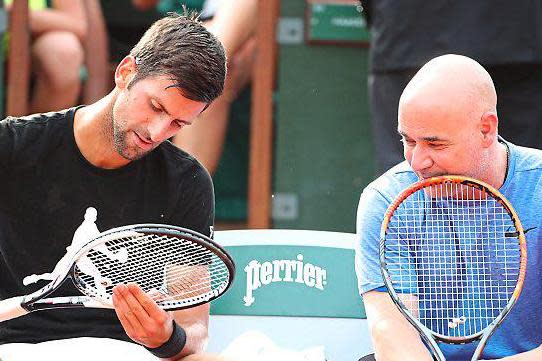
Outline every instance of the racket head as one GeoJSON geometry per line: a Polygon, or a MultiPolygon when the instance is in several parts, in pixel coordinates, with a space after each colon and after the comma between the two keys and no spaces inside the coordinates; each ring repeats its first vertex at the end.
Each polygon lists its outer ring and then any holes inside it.
{"type": "Polygon", "coordinates": [[[527,258],[525,235],[519,218],[511,205],[498,190],[478,180],[461,176],[440,176],[419,181],[404,190],[387,209],[380,232],[380,262],[384,282],[392,299],[406,317],[422,334],[429,333],[435,339],[449,343],[463,343],[478,339],[494,330],[508,313],[520,295],[525,277],[527,258]]]}
{"type": "Polygon", "coordinates": [[[76,287],[83,293],[112,308],[112,288],[119,284],[135,283],[154,299],[158,306],[166,310],[177,310],[201,305],[219,297],[229,289],[235,273],[235,266],[232,258],[224,249],[208,237],[192,230],[174,226],[159,224],[139,224],[116,228],[104,232],[83,247],[76,255],[71,272],[71,276],[76,287]]]}

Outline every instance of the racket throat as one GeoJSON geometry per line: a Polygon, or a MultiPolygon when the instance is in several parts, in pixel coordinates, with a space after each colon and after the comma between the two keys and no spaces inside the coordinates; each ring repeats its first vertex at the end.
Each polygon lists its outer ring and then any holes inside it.
{"type": "Polygon", "coordinates": [[[85,296],[73,296],[69,297],[62,297],[48,298],[40,300],[34,303],[23,305],[23,308],[30,312],[49,309],[64,308],[80,308],[84,307],[89,308],[112,308],[112,306],[101,302],[95,299],[85,296]]]}

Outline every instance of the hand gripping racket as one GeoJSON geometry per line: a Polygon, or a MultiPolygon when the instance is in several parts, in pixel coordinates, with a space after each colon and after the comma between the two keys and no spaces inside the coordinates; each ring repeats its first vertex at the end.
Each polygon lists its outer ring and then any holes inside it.
{"type": "Polygon", "coordinates": [[[498,190],[477,180],[458,176],[442,176],[419,181],[403,191],[388,208],[381,228],[380,251],[381,269],[385,284],[392,299],[402,313],[419,332],[438,361],[446,360],[436,342],[459,344],[480,341],[471,360],[479,360],[489,338],[510,311],[520,294],[525,277],[527,258],[525,235],[519,219],[511,205],[498,190]]]}
{"type": "Polygon", "coordinates": [[[112,289],[116,284],[135,282],[156,301],[159,307],[166,310],[175,310],[193,307],[210,301],[225,293],[233,280],[235,269],[233,261],[226,251],[206,236],[184,228],[158,224],[141,224],[116,228],[100,233],[82,245],[73,245],[69,247],[68,252],[59,262],[52,273],[24,278],[26,283],[31,283],[38,279],[51,279],[50,283],[33,293],[0,301],[0,322],[21,316],[31,312],[45,309],[75,307],[113,308],[112,301],[112,289]],[[86,296],[60,297],[50,297],[69,277],[77,288],[86,296]]]}

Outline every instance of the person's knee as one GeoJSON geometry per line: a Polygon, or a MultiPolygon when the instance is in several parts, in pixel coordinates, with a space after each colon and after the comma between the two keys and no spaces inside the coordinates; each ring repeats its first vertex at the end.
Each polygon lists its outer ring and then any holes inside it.
{"type": "Polygon", "coordinates": [[[50,85],[56,88],[63,88],[79,81],[79,72],[84,60],[84,51],[82,45],[77,37],[73,33],[56,31],[46,33],[37,38],[34,42],[32,48],[33,64],[34,72],[39,76],[46,78],[51,84],[50,85]]]}

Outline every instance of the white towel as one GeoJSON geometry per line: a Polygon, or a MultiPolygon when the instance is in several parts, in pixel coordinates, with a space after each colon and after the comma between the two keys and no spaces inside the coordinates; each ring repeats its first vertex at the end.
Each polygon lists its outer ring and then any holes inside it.
{"type": "Polygon", "coordinates": [[[323,346],[312,347],[301,351],[297,351],[285,349],[278,346],[266,335],[259,331],[248,331],[232,341],[220,355],[232,361],[275,361],[279,360],[284,361],[325,361],[325,352],[323,346]]]}

